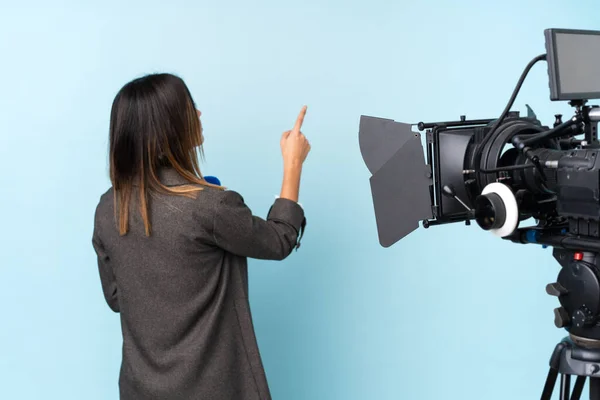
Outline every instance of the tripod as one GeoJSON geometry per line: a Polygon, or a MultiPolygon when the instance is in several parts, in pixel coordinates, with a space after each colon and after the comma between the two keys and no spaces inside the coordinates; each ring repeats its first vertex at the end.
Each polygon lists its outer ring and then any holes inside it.
{"type": "Polygon", "coordinates": [[[581,252],[563,249],[555,248],[553,254],[562,267],[558,277],[557,282],[547,285],[546,290],[548,294],[558,297],[561,307],[555,309],[555,325],[559,328],[567,328],[569,335],[557,344],[550,359],[550,367],[540,400],[550,400],[559,374],[560,374],[560,400],[580,400],[586,380],[589,376],[589,400],[600,400],[600,339],[600,320],[599,316],[600,306],[600,259],[598,251],[591,251],[581,252]],[[571,377],[576,377],[575,384],[571,393],[571,377]]]}
{"type": "Polygon", "coordinates": [[[541,400],[550,400],[553,392],[558,375],[560,374],[561,378],[560,383],[560,400],[580,400],[584,387],[586,379],[590,378],[589,386],[590,400],[600,400],[600,341],[585,340],[572,336],[564,339],[556,345],[550,360],[550,369],[542,393],[541,400]],[[576,376],[575,384],[571,393],[571,376],[576,376]]]}

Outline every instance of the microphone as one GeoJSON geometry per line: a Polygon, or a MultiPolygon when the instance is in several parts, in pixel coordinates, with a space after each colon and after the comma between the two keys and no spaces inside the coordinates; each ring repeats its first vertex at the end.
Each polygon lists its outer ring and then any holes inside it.
{"type": "Polygon", "coordinates": [[[217,177],[213,176],[204,176],[204,180],[209,183],[212,184],[216,185],[221,186],[220,180],[217,177]]]}

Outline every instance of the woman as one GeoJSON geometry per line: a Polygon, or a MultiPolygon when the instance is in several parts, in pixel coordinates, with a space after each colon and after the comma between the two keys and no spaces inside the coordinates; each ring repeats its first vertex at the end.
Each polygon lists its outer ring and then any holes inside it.
{"type": "Polygon", "coordinates": [[[119,382],[120,398],[124,400],[169,399],[270,399],[270,395],[254,332],[248,298],[247,258],[283,260],[298,246],[305,222],[303,210],[297,202],[302,165],[311,147],[300,130],[307,109],[302,109],[293,129],[284,133],[280,142],[283,158],[283,182],[280,195],[271,207],[266,220],[254,216],[238,193],[207,182],[199,171],[197,155],[203,141],[200,114],[185,83],[178,77],[168,74],[154,74],[131,81],[118,92],[112,106],[110,122],[110,175],[112,187],[101,197],[95,213],[93,238],[104,296],[110,308],[120,314],[123,339],[122,358],[119,382]]]}

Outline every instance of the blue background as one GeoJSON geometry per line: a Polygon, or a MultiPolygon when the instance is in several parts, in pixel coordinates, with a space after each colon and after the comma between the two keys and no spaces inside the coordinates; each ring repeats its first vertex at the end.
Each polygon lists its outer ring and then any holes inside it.
{"type": "MultiPolygon", "coordinates": [[[[310,106],[303,129],[313,147],[304,169],[301,199],[309,219],[302,249],[281,263],[251,260],[251,299],[259,343],[275,399],[428,399],[444,397],[470,399],[539,399],[552,349],[565,334],[553,326],[555,299],[545,295],[544,286],[554,280],[559,269],[549,250],[506,243],[473,227],[458,225],[418,231],[387,250],[378,244],[367,171],[358,149],[358,124],[361,113],[410,122],[455,119],[464,113],[469,118],[494,118],[502,111],[526,63],[544,50],[543,29],[551,27],[595,29],[600,5],[597,0],[407,1],[372,0],[367,2],[309,0],[290,2],[260,0],[249,2],[173,2],[168,6],[149,1],[134,3],[29,2],[23,6],[0,2],[0,133],[1,187],[0,352],[0,399],[116,399],[121,340],[118,317],[103,302],[91,241],[93,212],[101,193],[107,189],[107,148],[109,108],[115,93],[125,82],[144,73],[164,71],[177,73],[187,81],[203,114],[206,139],[204,173],[218,176],[227,186],[242,193],[256,214],[264,216],[280,187],[281,169],[280,132],[290,129],[302,104],[310,106]]],[[[545,64],[537,64],[528,78],[514,107],[522,112],[530,103],[544,123],[553,124],[555,112],[570,113],[568,105],[550,102],[545,64]]]]}

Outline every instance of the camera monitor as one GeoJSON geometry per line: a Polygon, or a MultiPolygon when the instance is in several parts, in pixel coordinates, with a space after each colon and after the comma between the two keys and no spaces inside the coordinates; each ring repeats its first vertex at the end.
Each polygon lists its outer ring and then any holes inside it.
{"type": "Polygon", "coordinates": [[[550,97],[551,101],[564,100],[588,100],[600,98],[600,51],[600,32],[596,31],[560,29],[546,29],[545,35],[550,91],[550,97]]]}

